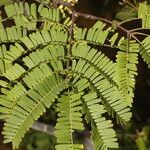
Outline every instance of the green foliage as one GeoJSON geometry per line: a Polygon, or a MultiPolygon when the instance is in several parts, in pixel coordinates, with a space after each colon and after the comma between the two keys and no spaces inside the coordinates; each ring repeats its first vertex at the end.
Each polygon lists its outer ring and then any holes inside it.
{"type": "Polygon", "coordinates": [[[73,135],[74,131],[83,131],[86,123],[91,125],[91,137],[96,150],[106,150],[114,148],[118,148],[118,144],[116,136],[116,132],[113,128],[113,123],[110,119],[122,125],[126,125],[132,115],[130,111],[133,102],[135,82],[135,76],[137,75],[138,53],[140,52],[145,62],[150,66],[149,47],[150,41],[148,37],[141,42],[133,40],[129,38],[121,37],[112,27],[108,27],[105,23],[98,21],[92,28],[78,28],[71,18],[64,11],[57,8],[49,8],[42,4],[37,5],[34,3],[30,4],[21,2],[8,5],[4,7],[6,14],[6,19],[1,18],[0,29],[0,93],[0,118],[5,120],[4,129],[3,127],[4,143],[12,142],[13,149],[17,149],[25,134],[32,125],[40,116],[46,112],[46,109],[51,109],[52,104],[57,104],[57,109],[55,110],[58,114],[55,134],[57,138],[57,144],[55,148],[59,150],[76,150],[83,149],[83,145],[74,142],[73,135]],[[98,50],[97,46],[107,46],[110,50],[114,47],[118,49],[115,62],[98,50]],[[4,20],[13,20],[14,24],[10,28],[3,25],[4,20]]]}
{"type": "Polygon", "coordinates": [[[138,130],[137,131],[137,127],[136,127],[131,124],[131,125],[127,127],[123,130],[117,132],[121,132],[118,135],[118,136],[120,143],[120,149],[122,150],[126,150],[127,147],[128,149],[129,150],[149,150],[150,148],[150,142],[149,144],[150,138],[149,136],[150,132],[150,127],[149,125],[141,127],[143,128],[138,130]]]}
{"type": "Polygon", "coordinates": [[[58,106],[58,110],[59,114],[58,115],[59,117],[57,121],[55,134],[57,138],[58,145],[56,147],[57,150],[70,149],[78,150],[83,148],[83,146],[81,145],[73,144],[73,137],[72,132],[73,134],[74,130],[83,130],[82,117],[82,112],[81,114],[82,109],[81,104],[81,100],[80,100],[82,93],[74,94],[75,93],[71,94],[68,90],[68,93],[67,93],[61,97],[58,101],[59,101],[58,106]]]}
{"type": "Polygon", "coordinates": [[[136,140],[136,144],[139,150],[148,150],[150,147],[150,142],[149,144],[150,136],[149,138],[150,130],[150,126],[144,126],[141,132],[139,133],[138,134],[138,138],[136,140]]]}
{"type": "Polygon", "coordinates": [[[125,42],[121,44],[120,49],[117,54],[116,70],[116,74],[115,79],[118,84],[119,87],[122,92],[122,97],[123,97],[126,102],[127,100],[128,105],[131,106],[133,101],[134,93],[133,91],[135,86],[135,80],[134,76],[137,75],[137,68],[136,66],[138,62],[138,60],[139,44],[135,42],[137,41],[125,41],[125,42]]]}
{"type": "Polygon", "coordinates": [[[138,15],[139,18],[142,18],[142,24],[143,28],[150,28],[150,20],[149,22],[150,18],[150,5],[146,3],[148,2],[146,1],[143,2],[139,4],[138,15]]]}
{"type": "Polygon", "coordinates": [[[148,68],[150,68],[150,37],[145,38],[142,42],[141,51],[140,52],[144,61],[148,64],[148,68]]]}
{"type": "Polygon", "coordinates": [[[21,146],[20,150],[22,149],[33,150],[33,149],[36,150],[53,150],[55,149],[56,139],[54,137],[42,132],[36,131],[30,131],[25,137],[21,145],[21,146]]]}
{"type": "Polygon", "coordinates": [[[116,14],[115,18],[118,20],[123,21],[128,20],[134,18],[136,18],[137,14],[137,10],[132,8],[132,7],[128,5],[124,5],[122,9],[116,14]]]}
{"type": "Polygon", "coordinates": [[[102,102],[103,101],[99,98],[97,98],[97,94],[94,92],[95,93],[91,93],[84,95],[84,99],[88,109],[89,109],[90,114],[89,112],[88,116],[89,114],[92,116],[90,116],[92,120],[92,137],[94,144],[95,149],[100,149],[104,150],[110,148],[118,148],[118,144],[116,143],[117,139],[115,138],[116,134],[112,127],[113,126],[111,121],[106,119],[103,115],[106,111],[103,105],[98,104],[102,102]]]}
{"type": "Polygon", "coordinates": [[[7,5],[11,4],[13,2],[10,0],[1,0],[0,2],[0,6],[7,5]]]}

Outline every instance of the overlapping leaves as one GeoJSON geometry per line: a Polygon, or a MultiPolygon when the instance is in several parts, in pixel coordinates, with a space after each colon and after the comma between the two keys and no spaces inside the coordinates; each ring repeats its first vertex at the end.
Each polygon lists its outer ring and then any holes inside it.
{"type": "MultiPolygon", "coordinates": [[[[92,139],[96,150],[106,150],[112,148],[118,148],[115,130],[113,128],[113,124],[106,116],[108,115],[116,119],[118,123],[125,124],[130,120],[131,116],[130,108],[134,94],[135,76],[137,73],[136,66],[137,62],[137,54],[139,51],[139,45],[134,41],[130,41],[124,40],[124,37],[120,38],[117,33],[113,33],[112,27],[107,27],[105,23],[97,22],[91,29],[83,28],[73,27],[73,38],[70,34],[70,18],[67,18],[64,12],[57,9],[50,9],[41,4],[40,5],[24,3],[15,3],[5,7],[6,15],[6,20],[13,19],[14,25],[7,29],[2,22],[4,21],[1,17],[0,32],[0,86],[1,90],[0,103],[0,117],[5,120],[3,132],[6,143],[12,142],[14,149],[18,148],[21,141],[24,135],[31,126],[46,110],[50,108],[53,103],[57,103],[57,108],[58,116],[55,133],[57,138],[57,142],[56,149],[62,150],[71,149],[75,150],[83,149],[83,145],[74,143],[73,134],[76,130],[84,130],[83,117],[84,115],[87,123],[91,123],[92,131],[92,139]],[[99,45],[99,46],[107,44],[110,47],[117,46],[119,50],[117,54],[117,59],[116,63],[92,46],[99,45]]],[[[145,61],[149,64],[149,38],[143,40],[141,53],[145,61]]]]}

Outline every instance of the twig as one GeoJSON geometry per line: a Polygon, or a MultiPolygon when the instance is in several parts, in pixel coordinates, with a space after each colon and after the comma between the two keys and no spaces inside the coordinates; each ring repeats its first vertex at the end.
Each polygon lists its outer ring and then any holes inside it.
{"type": "Polygon", "coordinates": [[[125,0],[126,5],[127,4],[136,10],[138,10],[138,8],[132,4],[132,3],[127,0],[125,0]]]}
{"type": "Polygon", "coordinates": [[[35,130],[40,131],[46,133],[50,135],[54,135],[54,130],[55,130],[54,126],[45,124],[37,121],[37,122],[34,123],[31,128],[35,130]]]}
{"type": "MultiPolygon", "coordinates": [[[[114,24],[111,22],[113,21],[106,20],[108,19],[98,17],[91,15],[78,12],[75,12],[76,16],[81,16],[88,19],[95,20],[99,20],[104,22],[110,25],[114,24]]],[[[126,29],[119,24],[115,26],[117,27],[115,28],[117,28],[125,32],[127,36],[127,39],[129,37],[134,39],[139,43],[141,43],[139,39],[138,41],[138,38],[135,37],[133,33],[129,30],[126,29]]]]}
{"type": "Polygon", "coordinates": [[[72,11],[73,9],[72,5],[68,2],[64,2],[63,0],[52,0],[53,2],[54,7],[58,7],[58,5],[62,5],[62,6],[70,8],[72,11]]]}
{"type": "MultiPolygon", "coordinates": [[[[71,25],[69,29],[69,35],[70,39],[69,44],[70,42],[70,47],[68,49],[67,54],[69,58],[71,56],[71,52],[73,37],[73,33],[74,25],[76,18],[74,10],[72,13],[71,21],[72,21],[71,25]]],[[[68,58],[67,65],[67,69],[69,70],[70,65],[70,61],[68,58]]]]}
{"type": "Polygon", "coordinates": [[[75,12],[76,16],[76,17],[81,16],[88,19],[95,20],[100,20],[104,22],[110,24],[108,25],[112,25],[112,22],[104,18],[97,17],[92,15],[86,14],[79,12],[75,12]]]}
{"type": "MultiPolygon", "coordinates": [[[[37,121],[38,122],[36,122],[32,125],[31,129],[43,132],[49,134],[49,135],[54,136],[55,134],[54,135],[55,127],[54,126],[45,124],[46,123],[42,123],[37,121]]],[[[86,135],[85,133],[85,136],[82,137],[84,138],[83,141],[84,141],[83,144],[86,149],[87,150],[94,150],[94,148],[92,142],[86,135]]],[[[84,132],[83,133],[84,135],[84,132]]]]}

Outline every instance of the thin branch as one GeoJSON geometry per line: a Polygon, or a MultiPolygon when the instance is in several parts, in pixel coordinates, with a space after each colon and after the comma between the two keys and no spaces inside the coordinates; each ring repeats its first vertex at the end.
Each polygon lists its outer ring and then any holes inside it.
{"type": "Polygon", "coordinates": [[[67,7],[71,10],[73,10],[73,8],[71,4],[71,3],[63,1],[64,0],[52,0],[53,2],[54,7],[56,8],[60,5],[65,6],[63,7],[67,7]]]}
{"type": "Polygon", "coordinates": [[[142,35],[148,37],[150,35],[143,33],[137,32],[133,32],[132,35],[142,35]]]}
{"type": "Polygon", "coordinates": [[[138,8],[132,4],[132,3],[127,0],[123,0],[125,1],[123,2],[127,4],[136,10],[138,10],[138,8]]]}
{"type": "MultiPolygon", "coordinates": [[[[114,24],[111,22],[113,21],[106,20],[108,19],[98,17],[91,15],[78,12],[75,12],[75,13],[77,17],[80,16],[81,16],[88,19],[95,20],[99,20],[109,24],[110,25],[114,24]]],[[[138,41],[138,38],[134,36],[134,35],[131,31],[126,29],[119,24],[115,26],[117,27],[115,28],[117,28],[125,32],[127,36],[127,39],[129,37],[134,39],[135,40],[139,43],[141,43],[139,39],[138,41]]]]}
{"type": "Polygon", "coordinates": [[[110,25],[112,25],[112,22],[104,18],[97,17],[92,15],[86,14],[79,12],[75,12],[76,16],[76,17],[81,16],[87,19],[95,20],[99,20],[109,24],[110,25]]]}
{"type": "Polygon", "coordinates": [[[137,32],[141,30],[144,31],[145,30],[149,30],[150,32],[150,28],[135,28],[137,29],[132,29],[129,31],[133,32],[137,32]]]}
{"type": "Polygon", "coordinates": [[[139,20],[141,20],[141,18],[131,18],[133,19],[124,20],[126,21],[122,21],[117,25],[122,26],[122,24],[123,24],[136,20],[134,21],[139,20]]]}
{"type": "Polygon", "coordinates": [[[55,130],[54,126],[45,124],[37,121],[37,122],[34,123],[31,128],[35,130],[40,131],[46,133],[50,135],[54,135],[54,130],[55,130]]]}
{"type": "MultiPolygon", "coordinates": [[[[71,55],[71,51],[73,40],[73,33],[74,25],[76,18],[74,10],[72,13],[71,22],[72,22],[69,29],[69,35],[70,39],[69,44],[70,42],[70,47],[68,49],[67,54],[69,58],[71,55]]],[[[70,61],[68,58],[67,65],[67,69],[69,70],[70,65],[70,61]]]]}
{"type": "MultiPolygon", "coordinates": [[[[45,124],[46,123],[42,123],[37,121],[38,122],[36,122],[32,125],[31,129],[38,131],[40,131],[48,134],[52,136],[56,135],[54,134],[55,128],[54,126],[45,124]]],[[[82,137],[85,138],[83,140],[83,144],[86,149],[87,150],[94,150],[94,148],[91,139],[90,141],[90,137],[89,139],[86,134],[82,137]]],[[[73,136],[76,137],[76,135],[73,136]]],[[[76,134],[78,134],[77,132],[76,134]]],[[[84,132],[83,133],[84,135],[84,132]]]]}

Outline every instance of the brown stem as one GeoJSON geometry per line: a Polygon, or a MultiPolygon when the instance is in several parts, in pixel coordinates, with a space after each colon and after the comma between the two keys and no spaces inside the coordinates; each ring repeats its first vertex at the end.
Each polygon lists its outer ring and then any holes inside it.
{"type": "MultiPolygon", "coordinates": [[[[76,17],[81,16],[88,19],[95,20],[99,20],[104,22],[110,25],[112,25],[112,21],[106,20],[108,19],[98,17],[91,15],[78,12],[75,12],[76,16],[75,14],[76,17]]],[[[141,43],[139,39],[138,41],[138,38],[135,37],[133,33],[123,27],[119,24],[115,26],[117,27],[116,28],[120,29],[121,30],[126,33],[127,37],[128,39],[128,37],[132,38],[138,42],[139,43],[141,43]]]]}
{"type": "MultiPolygon", "coordinates": [[[[74,25],[76,18],[75,13],[76,12],[72,11],[72,15],[71,20],[72,21],[71,25],[69,29],[69,35],[70,39],[69,44],[70,42],[70,47],[68,48],[67,55],[69,58],[71,55],[71,51],[73,39],[73,33],[74,25]]],[[[70,65],[70,61],[68,58],[67,65],[67,69],[69,70],[70,65]]]]}

